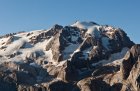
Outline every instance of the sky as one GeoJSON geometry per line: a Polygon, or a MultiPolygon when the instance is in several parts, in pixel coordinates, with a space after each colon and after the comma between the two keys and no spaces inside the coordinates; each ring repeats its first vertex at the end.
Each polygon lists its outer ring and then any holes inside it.
{"type": "Polygon", "coordinates": [[[92,21],[102,25],[111,25],[117,28],[119,27],[123,29],[128,35],[132,41],[136,43],[140,43],[140,37],[139,39],[140,33],[139,27],[140,25],[140,0],[0,0],[0,35],[4,35],[4,34],[17,32],[22,31],[29,31],[41,29],[47,29],[51,27],[55,24],[59,24],[64,26],[73,24],[76,20],[83,21],[92,21]]]}

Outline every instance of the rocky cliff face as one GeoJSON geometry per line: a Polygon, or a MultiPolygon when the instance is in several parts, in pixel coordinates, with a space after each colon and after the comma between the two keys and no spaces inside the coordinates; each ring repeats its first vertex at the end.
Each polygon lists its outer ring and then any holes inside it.
{"type": "Polygon", "coordinates": [[[100,25],[96,23],[92,22],[77,22],[72,25],[66,26],[54,25],[51,29],[47,30],[40,30],[28,32],[24,32],[3,36],[0,39],[0,89],[3,91],[64,91],[138,91],[140,90],[139,86],[140,82],[139,83],[139,78],[140,45],[135,45],[129,38],[125,32],[121,29],[106,25],[100,25]]]}

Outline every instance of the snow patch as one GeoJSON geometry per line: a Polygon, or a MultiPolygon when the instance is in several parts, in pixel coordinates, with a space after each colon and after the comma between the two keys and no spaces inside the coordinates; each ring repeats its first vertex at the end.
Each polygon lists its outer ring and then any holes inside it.
{"type": "Polygon", "coordinates": [[[94,26],[87,29],[89,30],[85,33],[90,34],[94,37],[97,38],[101,37],[101,33],[98,28],[100,27],[98,26],[94,26]]]}
{"type": "Polygon", "coordinates": [[[71,26],[77,27],[83,29],[87,29],[86,35],[87,34],[89,34],[97,38],[99,38],[101,36],[101,32],[99,28],[101,27],[101,26],[95,23],[91,22],[80,22],[78,21],[72,25],[71,26]]]}
{"type": "Polygon", "coordinates": [[[13,42],[7,46],[7,49],[5,51],[1,50],[0,51],[0,55],[7,55],[11,54],[19,49],[20,49],[20,48],[25,42],[25,40],[21,39],[19,40],[18,40],[14,42],[13,42]],[[3,51],[3,52],[2,53],[2,51],[3,51]]]}
{"type": "Polygon", "coordinates": [[[65,47],[64,51],[63,52],[64,56],[63,57],[64,60],[70,58],[71,56],[74,52],[79,46],[79,44],[70,44],[69,46],[65,47]]]}
{"type": "Polygon", "coordinates": [[[108,51],[109,49],[108,47],[109,43],[109,38],[105,37],[103,37],[102,40],[102,44],[108,51]]]}
{"type": "Polygon", "coordinates": [[[126,48],[123,48],[121,52],[116,53],[112,54],[111,55],[108,60],[100,60],[99,62],[91,64],[93,65],[91,66],[96,66],[101,64],[102,65],[110,65],[108,64],[121,65],[119,64],[123,61],[122,60],[129,49],[130,48],[124,47],[126,48]]]}

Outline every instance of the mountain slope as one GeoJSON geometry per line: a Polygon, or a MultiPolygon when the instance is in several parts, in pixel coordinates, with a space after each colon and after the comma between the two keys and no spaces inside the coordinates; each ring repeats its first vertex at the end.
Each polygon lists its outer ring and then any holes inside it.
{"type": "MultiPolygon", "coordinates": [[[[0,39],[0,64],[1,64],[0,68],[1,72],[0,79],[1,80],[0,87],[2,89],[5,91],[9,91],[9,89],[14,89],[12,90],[18,89],[19,91],[23,91],[24,89],[32,91],[35,89],[38,91],[80,91],[78,90],[85,91],[103,91],[106,89],[113,91],[120,91],[121,87],[124,84],[117,81],[115,84],[114,79],[116,82],[116,78],[113,79],[113,81],[109,82],[106,80],[112,78],[111,74],[115,76],[119,75],[119,72],[126,73],[128,68],[125,69],[123,65],[124,59],[123,59],[125,55],[134,44],[123,30],[119,28],[115,28],[111,26],[105,25],[100,25],[94,22],[80,22],[78,21],[73,24],[69,26],[54,25],[53,27],[47,30],[40,30],[28,32],[24,32],[13,34],[2,36],[0,39]],[[96,84],[101,84],[101,86],[107,86],[100,90],[96,90],[101,87],[96,84]],[[4,87],[11,85],[8,89],[4,87]],[[117,89],[112,89],[114,85],[117,89]],[[122,68],[120,72],[119,69],[122,68]]],[[[121,81],[123,81],[122,77],[120,77],[121,81]]],[[[130,68],[129,71],[130,73],[130,68]]]]}

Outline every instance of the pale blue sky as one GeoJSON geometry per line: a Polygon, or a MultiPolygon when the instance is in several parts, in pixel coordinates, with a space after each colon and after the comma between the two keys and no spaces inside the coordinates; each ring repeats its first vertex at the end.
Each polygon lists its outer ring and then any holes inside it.
{"type": "Polygon", "coordinates": [[[84,21],[92,21],[96,22],[100,24],[107,24],[124,29],[125,31],[131,39],[132,40],[137,43],[140,43],[140,37],[139,39],[140,32],[139,28],[140,24],[140,0],[0,0],[0,35],[1,35],[12,32],[25,31],[30,31],[40,29],[47,29],[51,27],[52,25],[56,24],[69,25],[73,23],[77,20],[84,21]]]}

